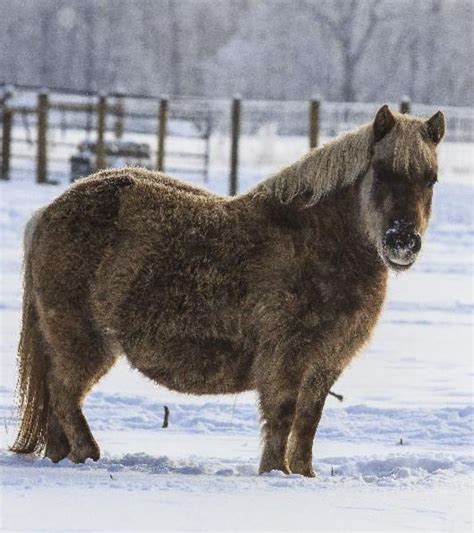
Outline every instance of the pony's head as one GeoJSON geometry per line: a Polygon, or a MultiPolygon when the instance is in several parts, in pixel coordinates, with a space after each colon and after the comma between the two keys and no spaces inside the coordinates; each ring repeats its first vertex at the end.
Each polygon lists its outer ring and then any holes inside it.
{"type": "Polygon", "coordinates": [[[361,201],[362,213],[369,238],[376,247],[385,264],[395,270],[403,270],[408,268],[414,263],[421,248],[423,235],[428,225],[431,211],[433,188],[437,180],[437,162],[436,149],[445,132],[445,124],[444,115],[439,111],[427,120],[391,112],[386,104],[377,112],[373,125],[373,138],[371,162],[366,175],[361,184],[361,201]]]}

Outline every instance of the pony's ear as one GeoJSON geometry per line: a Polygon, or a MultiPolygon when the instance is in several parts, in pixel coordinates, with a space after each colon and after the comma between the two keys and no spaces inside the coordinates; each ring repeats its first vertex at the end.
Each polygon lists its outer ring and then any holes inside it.
{"type": "Polygon", "coordinates": [[[374,137],[375,142],[380,140],[394,127],[395,123],[395,119],[393,115],[388,106],[389,105],[383,105],[378,111],[375,117],[373,125],[374,137]]]}
{"type": "Polygon", "coordinates": [[[440,111],[439,111],[426,121],[428,133],[431,140],[437,145],[442,139],[445,133],[445,119],[444,114],[440,111]]]}

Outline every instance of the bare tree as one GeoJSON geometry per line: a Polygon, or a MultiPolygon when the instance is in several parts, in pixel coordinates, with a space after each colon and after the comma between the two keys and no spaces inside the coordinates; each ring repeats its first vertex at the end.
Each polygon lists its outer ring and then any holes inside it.
{"type": "Polygon", "coordinates": [[[382,21],[386,20],[387,16],[381,15],[382,0],[368,0],[364,2],[357,0],[338,0],[329,4],[312,1],[307,3],[313,18],[317,25],[322,25],[327,35],[337,43],[340,51],[343,75],[343,82],[341,88],[341,100],[346,101],[353,101],[357,100],[356,77],[359,64],[370,43],[382,21]]]}
{"type": "Polygon", "coordinates": [[[81,4],[81,13],[86,34],[84,41],[84,47],[85,51],[84,56],[84,63],[83,67],[85,83],[85,89],[93,91],[97,85],[96,62],[96,25],[97,15],[95,5],[90,2],[85,2],[81,4]]]}
{"type": "Polygon", "coordinates": [[[171,32],[171,53],[170,60],[172,76],[171,91],[174,96],[178,96],[182,93],[181,83],[182,61],[180,41],[181,41],[181,37],[179,19],[178,20],[179,15],[177,11],[177,3],[173,0],[168,1],[169,8],[171,32]]]}

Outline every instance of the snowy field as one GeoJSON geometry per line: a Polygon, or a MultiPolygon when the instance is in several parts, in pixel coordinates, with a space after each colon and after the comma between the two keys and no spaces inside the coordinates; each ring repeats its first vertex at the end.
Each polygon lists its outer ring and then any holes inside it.
{"type": "MultiPolygon", "coordinates": [[[[152,384],[121,361],[88,397],[84,410],[104,456],[99,462],[73,466],[67,459],[55,466],[47,459],[13,456],[8,450],[16,431],[16,414],[14,409],[15,357],[21,306],[21,235],[23,226],[33,210],[49,202],[63,190],[65,185],[39,186],[16,175],[10,183],[0,183],[1,271],[0,321],[1,325],[0,447],[1,489],[1,531],[33,530],[38,531],[88,530],[131,531],[149,530],[238,531],[242,530],[309,531],[472,531],[473,417],[472,389],[473,365],[472,353],[474,156],[472,144],[444,144],[440,156],[440,183],[436,185],[432,225],[424,243],[424,253],[411,271],[392,277],[385,309],[371,344],[351,365],[333,389],[344,396],[343,404],[329,397],[313,450],[317,479],[276,473],[256,476],[260,451],[258,415],[253,394],[215,397],[194,397],[176,394],[152,384]],[[170,406],[170,427],[161,429],[164,404],[170,406]]],[[[254,170],[242,169],[242,190],[271,169],[260,167],[257,153],[254,170]]],[[[213,169],[209,189],[225,192],[226,178],[213,169]]]]}

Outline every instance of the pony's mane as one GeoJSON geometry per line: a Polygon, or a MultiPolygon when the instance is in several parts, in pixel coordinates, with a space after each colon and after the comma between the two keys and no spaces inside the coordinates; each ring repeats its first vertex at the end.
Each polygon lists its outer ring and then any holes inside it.
{"type": "Polygon", "coordinates": [[[348,132],[317,148],[313,149],[297,161],[261,183],[254,190],[255,194],[271,195],[284,204],[290,203],[296,198],[305,195],[305,205],[310,206],[315,204],[324,196],[332,191],[353,183],[358,177],[366,172],[370,163],[373,140],[372,124],[366,124],[358,129],[348,132]]]}
{"type": "MultiPolygon", "coordinates": [[[[258,185],[251,193],[256,195],[273,196],[282,203],[287,204],[298,198],[304,199],[303,203],[306,208],[315,204],[323,197],[329,193],[354,183],[357,179],[367,173],[372,157],[374,141],[373,123],[369,123],[341,135],[320,147],[313,149],[299,160],[283,169],[258,185]]],[[[419,166],[423,160],[432,159],[432,154],[420,133],[423,119],[394,113],[397,123],[381,142],[392,146],[393,162],[394,167],[400,170],[408,171],[414,165],[419,166]]]]}

